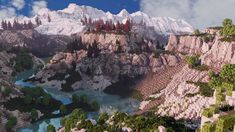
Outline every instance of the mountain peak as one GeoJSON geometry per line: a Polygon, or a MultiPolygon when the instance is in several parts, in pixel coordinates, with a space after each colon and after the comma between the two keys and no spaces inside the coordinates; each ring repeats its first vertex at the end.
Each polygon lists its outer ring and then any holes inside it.
{"type": "Polygon", "coordinates": [[[125,9],[123,9],[123,11],[122,9],[118,15],[119,16],[121,16],[126,17],[130,15],[128,11],[125,9]]]}

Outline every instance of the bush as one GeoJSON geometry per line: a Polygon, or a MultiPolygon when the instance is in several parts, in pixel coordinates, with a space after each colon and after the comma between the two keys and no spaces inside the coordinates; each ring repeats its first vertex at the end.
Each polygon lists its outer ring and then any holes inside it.
{"type": "Polygon", "coordinates": [[[42,101],[44,105],[49,105],[52,99],[51,95],[50,95],[46,93],[43,95],[43,97],[42,101]]]}
{"type": "Polygon", "coordinates": [[[214,126],[211,122],[206,122],[203,126],[202,128],[202,132],[214,132],[215,130],[215,124],[214,126]]]}
{"type": "Polygon", "coordinates": [[[38,113],[36,109],[32,109],[31,112],[31,117],[33,121],[34,119],[34,121],[38,119],[38,113]]]}
{"type": "Polygon", "coordinates": [[[5,126],[6,130],[11,130],[17,123],[17,118],[15,117],[10,117],[7,122],[5,126]]]}
{"type": "Polygon", "coordinates": [[[224,65],[220,74],[220,77],[226,80],[227,81],[231,82],[235,82],[235,64],[227,64],[225,65],[224,65]]]}
{"type": "Polygon", "coordinates": [[[9,96],[12,91],[10,88],[6,87],[1,87],[1,90],[0,88],[2,95],[2,96],[7,97],[9,96]]]}
{"type": "Polygon", "coordinates": [[[186,61],[190,68],[194,68],[200,65],[200,63],[199,56],[186,56],[186,61]]]}
{"type": "Polygon", "coordinates": [[[84,103],[88,103],[88,96],[84,94],[85,95],[81,95],[80,98],[80,100],[84,103]]]}
{"type": "Polygon", "coordinates": [[[194,29],[196,30],[192,33],[195,35],[200,35],[201,34],[199,29],[194,29]]]}
{"type": "Polygon", "coordinates": [[[50,124],[47,126],[47,132],[56,132],[56,130],[54,126],[50,124]]]}
{"type": "Polygon", "coordinates": [[[99,109],[99,105],[97,101],[93,101],[91,105],[91,108],[94,110],[98,110],[99,109]]]}
{"type": "Polygon", "coordinates": [[[15,65],[14,64],[14,69],[18,72],[20,72],[26,69],[31,69],[33,66],[33,62],[32,58],[26,50],[20,50],[20,51],[14,59],[15,65]]]}
{"type": "Polygon", "coordinates": [[[202,115],[209,118],[213,116],[213,114],[215,114],[219,112],[219,110],[218,106],[214,105],[215,106],[210,106],[209,108],[205,108],[203,111],[202,115]]]}
{"type": "Polygon", "coordinates": [[[102,125],[103,124],[107,121],[105,120],[108,120],[109,116],[107,113],[102,113],[101,115],[100,113],[98,120],[98,124],[102,125]]]}
{"type": "Polygon", "coordinates": [[[67,111],[67,109],[65,105],[61,105],[60,108],[60,112],[62,115],[66,115],[67,111]]]}
{"type": "Polygon", "coordinates": [[[73,94],[72,97],[72,102],[75,103],[75,104],[80,102],[80,100],[79,96],[78,96],[75,94],[73,94]]]}
{"type": "Polygon", "coordinates": [[[24,103],[27,104],[31,104],[33,100],[33,99],[30,95],[26,95],[24,98],[24,103]]]}

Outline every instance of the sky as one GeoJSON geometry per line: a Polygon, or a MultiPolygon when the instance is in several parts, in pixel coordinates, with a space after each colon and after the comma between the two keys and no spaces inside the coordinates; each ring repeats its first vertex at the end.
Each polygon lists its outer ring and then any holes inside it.
{"type": "Polygon", "coordinates": [[[69,3],[75,3],[79,5],[86,5],[94,7],[105,11],[109,11],[115,14],[119,13],[122,9],[126,9],[128,12],[132,13],[140,10],[153,17],[158,17],[156,16],[165,17],[170,17],[178,19],[184,19],[196,28],[202,29],[208,26],[215,26],[220,25],[224,18],[230,18],[235,20],[235,16],[234,14],[235,10],[234,5],[235,7],[235,0],[0,0],[0,18],[5,18],[22,15],[27,16],[31,16],[35,15],[38,10],[42,8],[48,8],[51,10],[56,10],[63,9],[67,7],[69,3]]]}

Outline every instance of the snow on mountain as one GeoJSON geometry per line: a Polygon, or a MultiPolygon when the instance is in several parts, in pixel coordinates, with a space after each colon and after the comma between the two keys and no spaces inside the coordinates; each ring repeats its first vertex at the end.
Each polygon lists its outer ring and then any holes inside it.
{"type": "MultiPolygon", "coordinates": [[[[37,15],[32,18],[23,17],[17,19],[21,22],[27,20],[27,21],[31,19],[32,22],[35,23],[35,17],[39,17],[43,24],[36,28],[37,31],[43,34],[54,35],[59,35],[57,34],[66,35],[70,35],[76,33],[82,32],[85,28],[85,26],[81,24],[81,19],[87,18],[91,18],[93,20],[103,19],[104,21],[109,20],[111,20],[115,22],[119,21],[124,23],[128,18],[136,23],[140,23],[143,22],[147,25],[145,26],[153,27],[155,31],[159,33],[159,34],[168,35],[172,33],[176,34],[193,32],[193,27],[189,24],[183,20],[177,20],[172,18],[166,17],[150,17],[146,14],[140,11],[130,14],[124,9],[120,13],[116,15],[109,12],[105,12],[92,7],[86,6],[79,6],[75,4],[70,4],[68,7],[62,10],[52,11],[46,8],[47,9],[41,9],[37,14],[37,15]],[[48,15],[52,21],[48,22],[48,20],[48,15]]],[[[12,19],[8,19],[12,21],[13,21],[13,17],[12,19]]]]}

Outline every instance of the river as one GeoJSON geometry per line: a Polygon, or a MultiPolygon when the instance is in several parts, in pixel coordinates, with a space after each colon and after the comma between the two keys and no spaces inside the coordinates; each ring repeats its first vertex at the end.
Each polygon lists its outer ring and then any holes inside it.
{"type": "MultiPolygon", "coordinates": [[[[73,93],[74,94],[75,93],[79,95],[86,94],[89,98],[90,101],[96,100],[100,105],[100,107],[99,111],[91,113],[88,113],[90,119],[91,118],[96,118],[98,114],[99,113],[106,112],[110,114],[114,113],[116,111],[125,112],[130,114],[131,113],[137,109],[138,109],[139,105],[140,102],[134,99],[130,98],[121,98],[120,96],[107,94],[101,91],[87,90],[79,90],[74,92],[66,93],[53,88],[44,87],[43,89],[53,97],[54,99],[59,100],[64,104],[68,104],[71,103],[71,98],[73,93]]],[[[60,126],[60,119],[62,118],[55,118],[51,119],[48,119],[41,121],[36,122],[26,127],[18,129],[17,132],[46,132],[47,125],[50,124],[54,125],[57,128],[61,127],[60,126]]],[[[14,81],[16,85],[23,87],[35,87],[35,85],[27,82],[23,82],[23,80],[28,78],[34,74],[34,70],[29,70],[24,72],[17,75],[14,81]]]]}

